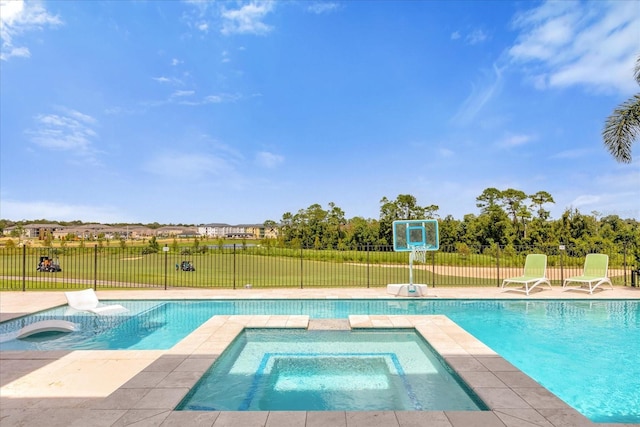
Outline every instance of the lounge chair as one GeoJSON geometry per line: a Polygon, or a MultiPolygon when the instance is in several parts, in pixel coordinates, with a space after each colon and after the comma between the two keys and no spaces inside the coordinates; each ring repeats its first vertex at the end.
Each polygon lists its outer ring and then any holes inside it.
{"type": "Polygon", "coordinates": [[[100,303],[94,290],[90,288],[85,290],[65,292],[65,294],[69,307],[77,311],[85,311],[97,314],[114,314],[120,312],[124,312],[128,311],[126,308],[118,304],[105,305],[100,303]]]}
{"type": "Polygon", "coordinates": [[[547,256],[543,254],[528,254],[525,261],[524,271],[522,276],[507,278],[503,280],[501,287],[503,290],[506,285],[513,283],[522,285],[522,288],[518,289],[514,288],[509,290],[520,292],[524,292],[527,296],[537,285],[546,284],[551,289],[550,281],[546,276],[546,272],[547,256]]]}
{"type": "Polygon", "coordinates": [[[39,334],[45,332],[64,332],[66,333],[78,331],[80,326],[74,323],[62,320],[52,319],[54,320],[49,320],[39,321],[28,325],[20,329],[16,337],[18,339],[26,338],[32,335],[39,334]]]}
{"type": "Polygon", "coordinates": [[[613,289],[612,281],[608,278],[608,255],[604,254],[587,254],[585,260],[583,274],[579,276],[569,277],[563,281],[563,287],[565,290],[576,290],[589,292],[590,294],[601,285],[605,284],[609,284],[610,288],[613,289]],[[581,285],[577,287],[571,287],[567,288],[567,284],[572,282],[577,283],[581,283],[581,285]]]}

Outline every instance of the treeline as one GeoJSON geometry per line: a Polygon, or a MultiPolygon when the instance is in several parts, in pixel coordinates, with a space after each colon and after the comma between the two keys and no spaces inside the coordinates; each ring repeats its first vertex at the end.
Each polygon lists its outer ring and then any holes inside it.
{"type": "Polygon", "coordinates": [[[340,249],[392,244],[392,223],[396,220],[425,219],[438,219],[441,247],[450,247],[523,246],[546,247],[564,245],[570,246],[578,252],[587,253],[594,251],[613,252],[614,246],[628,245],[634,249],[640,263],[640,222],[634,219],[623,219],[616,215],[601,216],[596,212],[586,215],[575,209],[567,209],[558,220],[550,220],[550,213],[545,207],[554,202],[553,197],[543,190],[529,196],[520,190],[488,188],[475,199],[480,214],[467,214],[461,221],[449,215],[441,219],[438,214],[439,207],[435,205],[420,206],[413,195],[398,195],[394,201],[384,197],[380,202],[380,219],[367,219],[360,217],[346,218],[343,210],[331,202],[326,210],[320,204],[314,204],[293,214],[287,211],[279,221],[266,221],[265,226],[279,227],[278,244],[285,247],[303,247],[321,249],[335,248],[340,249]]]}
{"type": "MultiPolygon", "coordinates": [[[[625,245],[631,247],[640,264],[640,221],[633,219],[623,219],[616,215],[603,216],[595,212],[584,214],[577,209],[567,209],[559,219],[552,220],[546,206],[555,203],[549,192],[542,191],[529,195],[520,190],[487,188],[475,199],[479,214],[467,214],[460,220],[448,215],[442,218],[437,205],[420,206],[414,196],[402,194],[391,200],[384,196],[380,201],[379,219],[356,217],[348,219],[342,209],[333,203],[329,203],[326,209],[317,203],[295,213],[285,212],[279,221],[269,220],[264,222],[265,227],[279,229],[277,240],[265,240],[264,244],[291,248],[348,249],[392,244],[392,223],[396,220],[425,219],[438,219],[441,247],[454,248],[475,248],[491,246],[510,246],[545,247],[567,245],[582,253],[595,251],[614,252],[614,247],[625,245]]],[[[0,223],[0,231],[8,226],[52,222],[44,219],[14,222],[2,219],[0,223]]],[[[117,226],[144,225],[151,228],[158,228],[164,225],[155,222],[148,224],[108,224],[117,226]]],[[[83,221],[57,222],[62,225],[83,225],[83,221]]]]}

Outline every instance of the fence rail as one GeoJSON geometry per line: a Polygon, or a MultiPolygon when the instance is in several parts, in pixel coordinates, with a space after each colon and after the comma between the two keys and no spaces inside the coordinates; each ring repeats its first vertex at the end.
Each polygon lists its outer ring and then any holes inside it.
{"type": "MultiPolygon", "coordinates": [[[[406,283],[409,275],[409,255],[405,252],[393,252],[392,246],[367,246],[356,249],[343,250],[295,249],[237,244],[217,247],[200,247],[196,253],[190,248],[162,248],[159,252],[149,251],[148,247],[109,248],[96,245],[92,247],[38,248],[28,247],[0,248],[0,290],[30,290],[87,288],[223,288],[262,287],[266,288],[351,287],[378,287],[393,283],[406,283]],[[45,272],[37,268],[45,256],[54,267],[45,272]],[[181,265],[184,260],[190,262],[195,271],[183,271],[181,265]]],[[[548,257],[547,275],[553,284],[561,284],[565,278],[581,274],[584,261],[584,249],[549,247],[504,247],[492,246],[471,248],[440,247],[439,251],[428,253],[424,263],[414,263],[413,279],[415,283],[424,283],[434,287],[457,286],[499,286],[503,278],[521,275],[526,255],[530,253],[545,253],[548,257]]],[[[609,276],[615,285],[632,285],[632,271],[635,279],[639,269],[638,248],[621,245],[606,252],[609,256],[609,276]]]]}

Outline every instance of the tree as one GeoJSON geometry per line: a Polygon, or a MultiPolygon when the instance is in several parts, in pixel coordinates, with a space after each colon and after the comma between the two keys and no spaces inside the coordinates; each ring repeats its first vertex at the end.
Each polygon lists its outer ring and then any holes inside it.
{"type": "Polygon", "coordinates": [[[439,232],[440,248],[443,250],[451,250],[461,239],[463,232],[462,226],[461,222],[457,220],[451,215],[447,215],[445,218],[438,221],[439,225],[439,232]]]}
{"type": "Polygon", "coordinates": [[[324,239],[324,243],[326,248],[337,247],[343,239],[344,235],[343,229],[346,224],[345,212],[331,201],[328,206],[330,208],[327,213],[327,221],[328,225],[324,239]]]}
{"type": "MultiPolygon", "coordinates": [[[[394,202],[384,197],[380,201],[381,206],[380,211],[380,236],[390,245],[392,241],[392,228],[393,221],[400,220],[410,220],[425,219],[427,209],[418,205],[415,197],[411,195],[399,194],[394,202]]],[[[429,215],[434,216],[435,212],[438,208],[435,204],[428,207],[429,215]]]]}
{"type": "Polygon", "coordinates": [[[495,188],[491,187],[484,190],[482,194],[476,198],[476,206],[481,209],[481,213],[485,213],[489,212],[499,206],[498,203],[501,197],[502,192],[495,188]]]}
{"type": "Polygon", "coordinates": [[[149,251],[155,253],[159,251],[160,250],[160,246],[158,242],[157,241],[156,236],[152,236],[150,240],[149,239],[148,247],[149,251]]]}
{"type": "Polygon", "coordinates": [[[528,197],[523,191],[510,188],[501,192],[501,196],[500,199],[503,203],[507,211],[511,216],[514,224],[517,223],[517,219],[522,208],[528,211],[528,209],[521,203],[528,197]]]}
{"type": "Polygon", "coordinates": [[[549,215],[549,211],[543,209],[543,205],[547,203],[555,203],[554,199],[548,192],[544,191],[539,191],[534,194],[529,196],[533,206],[537,206],[537,210],[538,218],[544,220],[548,219],[549,215]]]}
{"type": "MultiPolygon", "coordinates": [[[[636,139],[640,136],[640,93],[634,95],[622,104],[607,118],[602,135],[605,146],[618,162],[626,163],[630,163],[632,159],[631,150],[632,145],[636,139]]],[[[636,81],[640,86],[640,55],[636,63],[634,75],[636,81]]]]}

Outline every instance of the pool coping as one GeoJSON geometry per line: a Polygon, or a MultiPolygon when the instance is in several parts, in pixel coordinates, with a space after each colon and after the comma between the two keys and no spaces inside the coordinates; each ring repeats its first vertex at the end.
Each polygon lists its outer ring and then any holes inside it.
{"type": "MultiPolygon", "coordinates": [[[[348,326],[355,328],[401,328],[414,327],[458,374],[491,407],[490,411],[457,411],[269,412],[218,412],[172,411],[226,347],[244,327],[309,327],[309,316],[214,316],[169,350],[68,351],[26,352],[1,351],[0,426],[32,425],[61,426],[85,425],[106,426],[143,425],[175,425],[312,427],[325,426],[407,427],[421,425],[449,427],[476,426],[605,426],[593,423],[444,316],[352,316],[348,320],[348,326]]],[[[255,290],[99,291],[100,299],[279,299],[330,298],[363,299],[372,298],[395,299],[379,289],[333,289],[255,290]]],[[[638,288],[620,288],[591,295],[543,291],[531,297],[489,288],[475,289],[437,289],[439,297],[461,299],[517,299],[522,300],[553,299],[638,299],[640,295],[638,288]]],[[[2,293],[0,297],[1,314],[7,319],[64,304],[63,292],[2,293]]]]}

